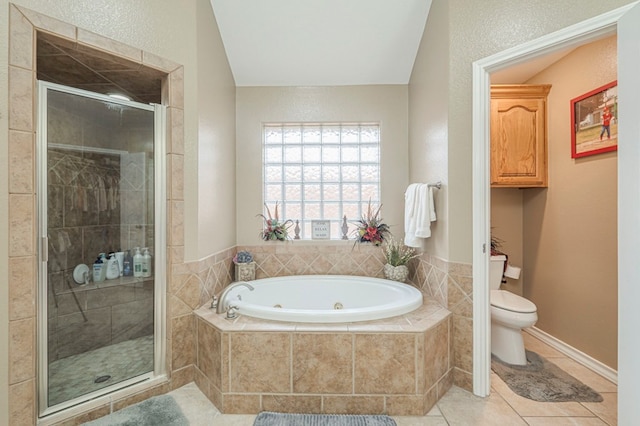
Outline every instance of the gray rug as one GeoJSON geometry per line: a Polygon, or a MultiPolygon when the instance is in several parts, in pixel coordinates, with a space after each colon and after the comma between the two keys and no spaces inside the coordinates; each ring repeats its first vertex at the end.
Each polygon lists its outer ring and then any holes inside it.
{"type": "Polygon", "coordinates": [[[174,398],[168,395],[161,395],[146,400],[137,404],[130,406],[106,416],[83,424],[89,426],[188,426],[189,422],[180,409],[174,398]]]}
{"type": "Polygon", "coordinates": [[[526,398],[542,402],[565,402],[569,401],[582,402],[603,402],[602,396],[592,389],[531,350],[526,352],[528,364],[524,366],[510,365],[492,355],[491,369],[517,394],[526,398]]]}
{"type": "Polygon", "coordinates": [[[297,414],[266,412],[261,412],[256,418],[253,426],[397,426],[396,422],[388,416],[384,415],[348,415],[326,414],[297,414]]]}

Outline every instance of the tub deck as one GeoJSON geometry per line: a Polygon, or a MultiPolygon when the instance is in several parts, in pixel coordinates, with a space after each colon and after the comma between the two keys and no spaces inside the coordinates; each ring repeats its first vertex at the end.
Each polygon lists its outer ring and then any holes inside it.
{"type": "Polygon", "coordinates": [[[424,415],[452,385],[452,313],[426,297],[423,305],[414,311],[397,317],[361,322],[323,324],[317,323],[294,323],[257,319],[241,315],[233,320],[227,320],[206,305],[196,310],[197,342],[196,384],[222,413],[253,414],[263,411],[354,414],[424,415]]]}

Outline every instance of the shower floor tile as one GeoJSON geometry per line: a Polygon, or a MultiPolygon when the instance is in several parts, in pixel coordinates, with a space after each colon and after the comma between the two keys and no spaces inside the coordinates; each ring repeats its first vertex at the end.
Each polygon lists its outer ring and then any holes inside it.
{"type": "Polygon", "coordinates": [[[49,405],[52,406],[104,388],[153,370],[154,354],[153,335],[126,341],[80,354],[57,360],[49,365],[49,405]],[[103,382],[95,383],[96,379],[103,376],[111,376],[103,382]]]}

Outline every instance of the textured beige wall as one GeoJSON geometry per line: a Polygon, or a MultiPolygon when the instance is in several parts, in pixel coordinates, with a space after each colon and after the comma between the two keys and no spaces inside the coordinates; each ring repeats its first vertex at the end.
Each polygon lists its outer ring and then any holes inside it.
{"type": "Polygon", "coordinates": [[[617,54],[616,37],[611,37],[579,48],[531,79],[529,83],[548,83],[553,85],[548,100],[549,172],[549,188],[545,190],[526,190],[524,196],[524,227],[525,295],[537,305],[539,318],[537,327],[615,369],[617,364],[617,153],[613,152],[577,159],[570,159],[570,100],[617,78],[617,54]]]}
{"type": "Polygon", "coordinates": [[[237,87],[237,121],[236,125],[237,139],[237,245],[251,245],[260,244],[258,234],[263,224],[256,216],[262,209],[262,122],[381,122],[381,174],[382,214],[385,222],[391,226],[392,234],[403,236],[404,194],[408,181],[407,116],[407,85],[383,85],[379,86],[303,87],[237,87]]]}
{"type": "Polygon", "coordinates": [[[198,257],[202,258],[235,245],[235,83],[226,56],[215,18],[209,0],[197,0],[197,27],[198,80],[197,84],[198,132],[198,189],[196,202],[198,207],[198,257]]]}
{"type": "MultiPolygon", "coordinates": [[[[515,188],[491,188],[491,235],[503,241],[500,250],[504,253],[508,255],[508,260],[511,265],[523,268],[523,194],[529,191],[515,188]]],[[[522,274],[518,280],[511,279],[507,279],[507,283],[503,285],[502,289],[511,291],[519,295],[523,295],[523,290],[524,274],[522,274]]]]}
{"type": "MultiPolygon", "coordinates": [[[[604,2],[597,0],[570,0],[559,2],[555,0],[534,0],[527,2],[516,2],[509,0],[492,0],[471,2],[467,0],[449,0],[449,96],[448,151],[449,173],[448,185],[449,261],[470,263],[472,259],[472,131],[472,80],[471,66],[474,61],[611,10],[632,2],[631,0],[612,0],[604,2]]],[[[435,40],[423,39],[423,43],[435,44],[435,40]]]]}
{"type": "Polygon", "coordinates": [[[443,187],[434,194],[437,220],[432,226],[432,236],[425,241],[423,249],[430,254],[445,259],[449,258],[448,183],[448,83],[449,68],[448,63],[449,54],[448,31],[448,9],[447,0],[434,0],[431,6],[423,37],[413,68],[409,85],[409,157],[410,183],[442,181],[443,187]]]}

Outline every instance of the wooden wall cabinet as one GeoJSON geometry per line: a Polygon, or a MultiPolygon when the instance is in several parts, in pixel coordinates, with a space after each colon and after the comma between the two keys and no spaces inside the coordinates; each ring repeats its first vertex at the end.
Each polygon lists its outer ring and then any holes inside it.
{"type": "Polygon", "coordinates": [[[552,85],[491,85],[491,121],[490,125],[491,139],[491,187],[547,187],[547,113],[546,109],[547,97],[552,85]]]}

